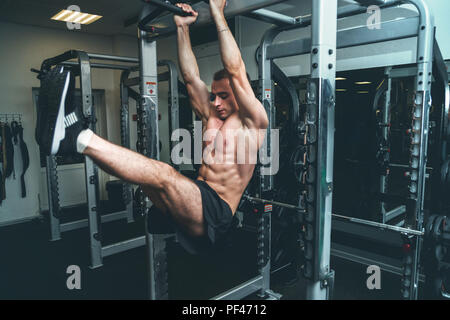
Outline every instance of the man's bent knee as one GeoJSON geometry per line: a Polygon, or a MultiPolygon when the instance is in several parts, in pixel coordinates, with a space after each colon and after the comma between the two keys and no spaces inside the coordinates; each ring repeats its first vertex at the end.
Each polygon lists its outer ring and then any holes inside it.
{"type": "Polygon", "coordinates": [[[145,195],[147,195],[152,203],[154,205],[160,210],[164,213],[168,212],[167,211],[167,207],[158,192],[150,187],[146,186],[141,186],[142,189],[145,195]]]}

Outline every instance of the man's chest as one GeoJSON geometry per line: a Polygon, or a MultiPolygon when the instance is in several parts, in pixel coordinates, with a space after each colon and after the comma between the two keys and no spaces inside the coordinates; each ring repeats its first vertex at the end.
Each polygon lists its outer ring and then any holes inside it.
{"type": "Polygon", "coordinates": [[[210,118],[207,122],[203,129],[203,142],[205,147],[209,146],[213,144],[215,149],[223,149],[227,147],[235,147],[238,137],[243,134],[242,133],[244,129],[242,123],[239,119],[230,118],[224,121],[217,118],[210,118]]]}

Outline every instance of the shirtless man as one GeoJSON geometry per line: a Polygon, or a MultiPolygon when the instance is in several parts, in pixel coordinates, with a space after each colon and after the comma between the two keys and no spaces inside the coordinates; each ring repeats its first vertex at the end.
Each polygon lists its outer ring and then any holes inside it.
{"type": "MultiPolygon", "coordinates": [[[[179,63],[194,111],[201,118],[207,142],[203,145],[213,151],[204,157],[197,180],[193,181],[182,175],[169,165],[149,158],[106,141],[89,130],[84,130],[82,111],[68,105],[64,111],[64,103],[57,109],[48,105],[39,109],[40,113],[47,111],[42,116],[38,116],[37,137],[41,148],[52,154],[70,152],[74,150],[91,158],[103,170],[125,181],[141,186],[159,212],[169,216],[177,227],[181,244],[192,254],[216,248],[229,236],[233,218],[243,193],[253,174],[255,164],[249,161],[241,162],[236,161],[238,150],[237,136],[228,132],[242,132],[247,133],[256,146],[246,148],[246,152],[256,153],[262,145],[268,122],[266,111],[253,93],[239,49],[228,27],[224,14],[225,0],[210,0],[210,11],[217,28],[221,56],[224,68],[215,74],[210,93],[204,82],[200,79],[198,66],[190,44],[189,26],[196,21],[198,14],[187,4],[176,5],[193,15],[188,17],[174,16],[177,29],[179,63]],[[221,153],[225,161],[213,161],[216,152],[221,153]],[[222,138],[219,145],[215,138],[220,134],[222,138]],[[46,123],[50,124],[46,131],[46,123]]],[[[69,72],[63,71],[58,74],[66,79],[66,86],[72,82],[69,72]]],[[[62,101],[66,98],[61,92],[62,101]]],[[[150,216],[156,213],[151,211],[150,216]]]]}

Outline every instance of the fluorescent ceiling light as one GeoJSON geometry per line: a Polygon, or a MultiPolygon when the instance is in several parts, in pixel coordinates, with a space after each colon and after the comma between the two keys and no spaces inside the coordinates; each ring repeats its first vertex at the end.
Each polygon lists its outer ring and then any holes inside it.
{"type": "Polygon", "coordinates": [[[102,16],[91,14],[76,11],[66,10],[62,10],[52,17],[50,18],[53,20],[68,22],[84,24],[90,24],[99,19],[103,17],[102,16]]]}
{"type": "Polygon", "coordinates": [[[80,15],[72,22],[77,23],[78,23],[82,20],[86,18],[88,18],[86,17],[90,14],[84,13],[83,13],[80,15]]]}
{"type": "Polygon", "coordinates": [[[361,94],[367,94],[370,92],[368,91],[359,91],[356,93],[361,94]]]}
{"type": "Polygon", "coordinates": [[[355,84],[360,85],[367,85],[372,83],[373,82],[366,81],[363,81],[359,82],[355,82],[355,84]]]}
{"type": "Polygon", "coordinates": [[[348,90],[346,89],[336,89],[337,92],[345,92],[348,90]]]}
{"type": "Polygon", "coordinates": [[[337,76],[336,81],[340,81],[347,80],[347,78],[342,77],[338,77],[337,76]]]}

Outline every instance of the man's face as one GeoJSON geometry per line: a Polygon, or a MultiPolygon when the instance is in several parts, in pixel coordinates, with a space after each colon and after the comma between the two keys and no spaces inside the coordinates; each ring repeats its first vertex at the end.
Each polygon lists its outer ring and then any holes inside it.
{"type": "Polygon", "coordinates": [[[228,79],[226,78],[217,81],[213,81],[211,88],[212,88],[211,96],[211,100],[216,110],[218,116],[221,120],[225,120],[232,114],[238,110],[237,103],[228,79]]]}

